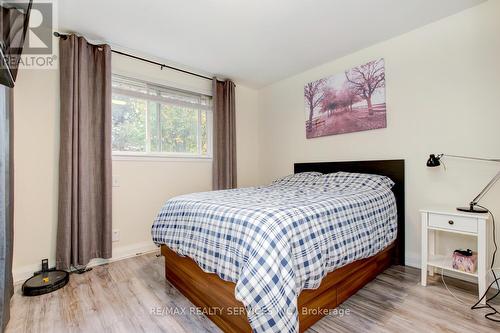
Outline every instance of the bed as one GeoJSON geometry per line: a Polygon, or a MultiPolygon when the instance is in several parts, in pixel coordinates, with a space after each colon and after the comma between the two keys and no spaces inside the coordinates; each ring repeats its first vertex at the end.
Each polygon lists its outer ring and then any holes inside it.
{"type": "Polygon", "coordinates": [[[294,166],[296,176],[265,187],[201,193],[178,197],[168,201],[159,214],[152,228],[153,240],[160,246],[165,259],[165,274],[169,281],[225,332],[303,332],[392,264],[404,264],[404,160],[399,160],[309,163],[299,163],[294,166]],[[352,176],[352,173],[385,176],[371,179],[364,176],[352,176]],[[332,175],[322,177],[315,173],[332,175]]]}

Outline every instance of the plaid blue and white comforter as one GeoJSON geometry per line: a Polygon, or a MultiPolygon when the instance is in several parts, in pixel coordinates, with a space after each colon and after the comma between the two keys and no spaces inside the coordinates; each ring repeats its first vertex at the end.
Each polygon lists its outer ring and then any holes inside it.
{"type": "Polygon", "coordinates": [[[235,295],[246,307],[250,324],[255,332],[298,332],[298,320],[297,297],[303,289],[316,289],[327,273],[359,259],[370,257],[381,251],[395,240],[397,231],[397,215],[394,195],[389,188],[330,188],[319,184],[304,186],[274,184],[270,186],[191,194],[180,196],[167,201],[152,226],[152,238],[157,245],[165,244],[178,254],[192,258],[204,271],[217,274],[222,279],[236,283],[235,295]]]}

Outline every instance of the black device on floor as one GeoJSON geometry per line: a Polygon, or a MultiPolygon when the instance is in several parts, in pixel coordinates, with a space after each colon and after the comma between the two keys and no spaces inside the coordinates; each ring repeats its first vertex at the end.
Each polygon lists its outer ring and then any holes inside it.
{"type": "Polygon", "coordinates": [[[34,274],[35,275],[23,283],[22,288],[22,294],[25,296],[36,296],[52,292],[61,288],[65,286],[69,281],[69,273],[65,271],[53,269],[48,269],[48,259],[44,259],[42,262],[42,270],[34,274]]]}

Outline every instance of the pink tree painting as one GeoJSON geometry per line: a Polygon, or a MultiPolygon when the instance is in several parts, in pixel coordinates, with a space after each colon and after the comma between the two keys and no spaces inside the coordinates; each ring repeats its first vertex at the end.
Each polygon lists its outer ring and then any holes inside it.
{"type": "Polygon", "coordinates": [[[310,138],[376,129],[386,128],[385,73],[384,59],[378,59],[348,70],[343,73],[309,83],[305,85],[304,91],[306,122],[306,137],[310,138]]]}

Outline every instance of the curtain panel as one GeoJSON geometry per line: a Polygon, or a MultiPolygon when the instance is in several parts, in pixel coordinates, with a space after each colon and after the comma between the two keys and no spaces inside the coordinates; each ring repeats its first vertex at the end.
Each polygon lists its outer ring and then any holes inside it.
{"type": "Polygon", "coordinates": [[[59,173],[59,199],[56,256],[56,266],[60,269],[87,265],[92,258],[110,258],[112,254],[112,182],[111,139],[111,48],[107,45],[92,45],[82,37],[71,35],[64,39],[60,39],[60,146],[59,173]]]}
{"type": "Polygon", "coordinates": [[[212,186],[214,190],[219,190],[236,188],[237,184],[236,155],[236,133],[235,110],[235,84],[230,81],[225,81],[221,82],[214,78],[213,82],[213,179],[212,186]]]}

